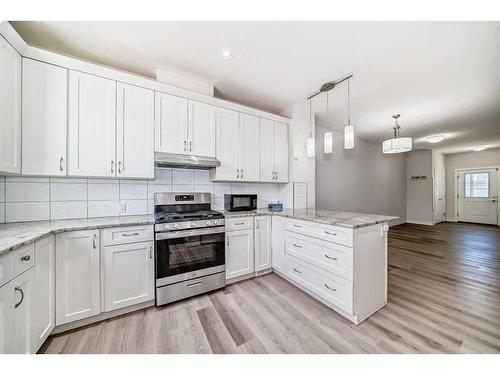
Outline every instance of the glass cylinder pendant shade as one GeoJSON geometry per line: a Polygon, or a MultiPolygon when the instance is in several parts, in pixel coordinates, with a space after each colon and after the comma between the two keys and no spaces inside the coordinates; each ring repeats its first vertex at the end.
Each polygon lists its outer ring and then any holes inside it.
{"type": "Polygon", "coordinates": [[[311,137],[309,139],[308,137],[306,143],[307,157],[311,158],[315,156],[315,139],[311,137]]]}
{"type": "Polygon", "coordinates": [[[333,133],[331,132],[325,132],[324,135],[324,153],[332,153],[333,151],[333,133]]]}
{"type": "Polygon", "coordinates": [[[386,154],[402,153],[407,152],[412,150],[412,138],[407,137],[403,137],[401,138],[395,138],[387,140],[383,142],[383,153],[386,154]]]}
{"type": "Polygon", "coordinates": [[[347,149],[353,149],[354,147],[354,126],[350,125],[346,125],[344,129],[344,148],[347,149]]]}

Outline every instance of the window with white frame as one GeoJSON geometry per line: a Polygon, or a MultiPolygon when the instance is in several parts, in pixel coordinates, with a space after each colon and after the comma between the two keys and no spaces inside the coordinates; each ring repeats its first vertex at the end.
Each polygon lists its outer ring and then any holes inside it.
{"type": "Polygon", "coordinates": [[[477,173],[464,173],[465,188],[464,190],[465,194],[465,198],[488,198],[490,194],[489,191],[489,172],[481,172],[477,173]]]}

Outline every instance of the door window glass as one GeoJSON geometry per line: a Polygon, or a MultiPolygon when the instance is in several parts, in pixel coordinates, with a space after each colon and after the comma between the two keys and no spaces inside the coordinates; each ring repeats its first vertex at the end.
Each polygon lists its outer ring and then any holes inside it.
{"type": "Polygon", "coordinates": [[[480,173],[465,173],[465,198],[489,198],[489,172],[482,172],[480,173]]]}

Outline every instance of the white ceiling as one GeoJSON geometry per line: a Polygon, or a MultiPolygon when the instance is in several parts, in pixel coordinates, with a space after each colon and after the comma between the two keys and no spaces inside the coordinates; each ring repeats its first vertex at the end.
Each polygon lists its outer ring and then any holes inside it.
{"type": "Polygon", "coordinates": [[[221,97],[276,113],[291,113],[291,107],[319,88],[323,82],[336,79],[352,72],[351,89],[352,120],[360,137],[378,142],[391,136],[392,113],[401,113],[402,136],[414,136],[416,149],[431,147],[420,138],[437,133],[447,134],[447,139],[436,146],[446,152],[459,152],[479,143],[500,147],[500,22],[12,22],[13,26],[29,44],[155,78],[155,69],[165,69],[213,84],[221,97]],[[231,60],[222,60],[219,52],[224,48],[229,48],[235,57],[231,60]]]}

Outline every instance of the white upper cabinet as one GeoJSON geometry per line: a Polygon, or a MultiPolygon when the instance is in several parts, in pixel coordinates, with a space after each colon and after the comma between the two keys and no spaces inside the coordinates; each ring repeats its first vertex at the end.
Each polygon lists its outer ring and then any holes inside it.
{"type": "Polygon", "coordinates": [[[155,151],[162,152],[182,154],[187,152],[187,133],[188,103],[187,99],[158,92],[155,92],[155,151]]]}
{"type": "Polygon", "coordinates": [[[288,182],[288,127],[286,124],[275,122],[275,139],[274,137],[275,145],[275,160],[276,182],[288,182]]]}
{"type": "Polygon", "coordinates": [[[23,58],[22,107],[22,173],[30,175],[50,175],[55,176],[66,175],[67,109],[67,82],[68,70],[60,67],[29,59],[23,58]]]}
{"type": "Polygon", "coordinates": [[[68,175],[75,176],[115,177],[116,173],[116,157],[115,153],[116,131],[116,82],[111,80],[75,71],[70,71],[69,86],[69,112],[68,175]]]}
{"type": "Polygon", "coordinates": [[[214,157],[216,153],[215,146],[216,111],[214,106],[196,101],[189,101],[188,122],[188,140],[187,151],[189,155],[214,157]]]}
{"type": "Polygon", "coordinates": [[[288,182],[288,125],[266,119],[261,119],[260,139],[261,141],[261,172],[261,181],[266,182],[288,182]]]}
{"type": "Polygon", "coordinates": [[[239,167],[241,175],[240,181],[255,182],[260,180],[260,118],[249,114],[240,113],[239,149],[239,167]]]}
{"type": "Polygon", "coordinates": [[[154,91],[122,83],[117,83],[117,176],[127,178],[154,178],[154,91]]]}
{"type": "Polygon", "coordinates": [[[234,111],[218,108],[216,118],[217,125],[216,128],[216,140],[217,150],[216,157],[221,163],[220,167],[213,169],[210,171],[212,179],[228,181],[239,179],[239,175],[238,156],[239,152],[238,148],[239,144],[239,113],[234,111]]]}
{"type": "Polygon", "coordinates": [[[0,36],[0,172],[9,173],[21,173],[21,57],[17,52],[4,38],[0,36]]]}
{"type": "Polygon", "coordinates": [[[260,154],[261,170],[260,170],[262,182],[275,182],[275,170],[274,166],[275,162],[275,141],[274,122],[270,120],[266,119],[261,119],[260,136],[260,140],[261,150],[260,154]]]}

